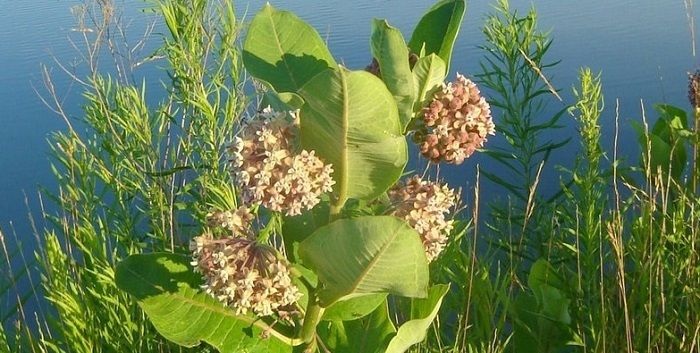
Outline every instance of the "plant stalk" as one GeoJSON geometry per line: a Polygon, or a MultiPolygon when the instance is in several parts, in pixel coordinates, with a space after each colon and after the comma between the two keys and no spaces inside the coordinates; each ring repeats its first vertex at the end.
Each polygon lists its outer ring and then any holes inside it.
{"type": "Polygon", "coordinates": [[[311,292],[308,305],[305,314],[301,332],[301,338],[307,345],[312,343],[315,337],[315,333],[317,325],[320,321],[322,314],[324,310],[320,305],[316,296],[315,293],[311,292]]]}

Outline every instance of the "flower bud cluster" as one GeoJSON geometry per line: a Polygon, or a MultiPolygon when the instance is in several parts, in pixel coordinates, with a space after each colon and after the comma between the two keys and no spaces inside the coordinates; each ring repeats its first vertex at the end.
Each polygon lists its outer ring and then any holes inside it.
{"type": "Polygon", "coordinates": [[[298,215],[319,203],[321,194],[332,191],[333,179],[331,178],[332,166],[323,162],[316,156],[314,151],[303,150],[295,154],[298,131],[298,112],[277,112],[268,107],[261,112],[256,118],[246,123],[229,148],[231,172],[237,185],[241,191],[244,203],[248,205],[260,204],[272,211],[283,212],[288,216],[298,215]]]}
{"type": "Polygon", "coordinates": [[[193,265],[196,271],[203,275],[205,283],[202,287],[208,293],[226,305],[234,309],[237,315],[244,315],[251,312],[259,316],[265,316],[276,314],[283,319],[289,319],[291,314],[295,312],[293,305],[302,295],[292,282],[289,270],[285,261],[277,258],[275,250],[252,240],[233,236],[219,239],[215,239],[206,234],[193,239],[190,245],[190,249],[193,253],[193,265]]]}
{"type": "Polygon", "coordinates": [[[453,221],[445,218],[455,209],[458,195],[445,184],[423,180],[418,176],[414,176],[404,182],[399,182],[387,192],[394,209],[391,214],[403,219],[420,234],[428,260],[433,261],[443,250],[447,242],[448,236],[453,227],[453,221]]]}
{"type": "Polygon", "coordinates": [[[436,163],[442,162],[460,164],[473,153],[476,149],[481,148],[487,139],[487,135],[495,134],[495,128],[491,115],[490,107],[474,83],[462,75],[458,74],[456,80],[446,85],[435,94],[430,104],[422,110],[414,138],[423,156],[436,163]]]}

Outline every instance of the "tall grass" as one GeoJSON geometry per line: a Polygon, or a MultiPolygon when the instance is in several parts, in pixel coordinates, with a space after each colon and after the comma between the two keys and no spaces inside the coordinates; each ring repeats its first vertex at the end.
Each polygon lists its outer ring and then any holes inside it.
{"type": "MultiPolygon", "coordinates": [[[[22,332],[12,328],[8,320],[3,320],[3,339],[0,344],[10,351],[57,352],[189,352],[158,336],[134,301],[115,287],[113,266],[125,256],[144,251],[174,251],[199,231],[198,227],[210,207],[227,208],[235,205],[235,193],[220,160],[234,123],[245,107],[238,50],[236,44],[239,27],[231,2],[198,1],[154,1],[154,5],[166,23],[160,50],[141,59],[134,57],[144,42],[130,43],[120,10],[112,1],[86,1],[79,9],[81,30],[74,39],[88,76],[79,78],[70,71],[65,71],[83,91],[84,104],[82,117],[77,122],[66,113],[49,70],[45,70],[45,102],[66,121],[68,129],[51,136],[52,167],[59,186],[56,193],[46,194],[58,211],[44,215],[46,228],[38,230],[42,243],[36,254],[42,281],[40,294],[49,303],[46,315],[35,318],[41,324],[29,339],[5,339],[5,332],[22,332]],[[160,102],[147,102],[146,84],[133,81],[138,67],[160,57],[157,65],[165,66],[168,74],[160,102]]],[[[145,40],[158,40],[151,37],[153,26],[145,28],[145,40]]],[[[20,324],[33,321],[33,317],[21,317],[20,324]]]]}
{"type": "MultiPolygon", "coordinates": [[[[482,165],[475,189],[464,196],[471,212],[458,222],[447,250],[430,267],[434,282],[452,282],[452,288],[427,340],[413,350],[419,352],[700,352],[700,198],[689,182],[697,178],[695,167],[677,177],[671,174],[677,150],[696,147],[697,127],[684,127],[685,137],[670,140],[668,159],[653,160],[659,143],[649,136],[665,129],[650,126],[644,109],[640,113],[642,164],[626,165],[617,158],[617,148],[607,152],[601,148],[601,119],[618,119],[615,109],[605,105],[600,75],[582,68],[573,101],[546,117],[547,104],[563,104],[547,78],[548,70],[556,63],[547,56],[553,40],[538,28],[535,9],[520,15],[504,0],[499,0],[485,22],[481,85],[490,95],[495,118],[505,143],[488,151],[491,164],[482,165]],[[562,183],[552,195],[542,196],[537,187],[542,173],[552,169],[548,157],[569,139],[548,140],[557,135],[565,119],[578,127],[579,159],[558,169],[562,183]],[[489,182],[501,187],[504,203],[495,203],[480,197],[480,184],[489,182]]],[[[153,38],[153,26],[146,27],[144,39],[128,45],[120,17],[112,1],[87,1],[81,8],[80,28],[88,29],[76,32],[88,74],[84,77],[71,76],[84,92],[84,110],[78,122],[66,114],[49,71],[45,70],[46,102],[67,122],[67,131],[55,133],[50,140],[58,191],[42,195],[59,211],[42,215],[36,233],[41,242],[35,257],[26,255],[0,231],[3,259],[0,275],[1,313],[0,352],[207,352],[207,346],[188,349],[174,346],[158,335],[132,300],[118,291],[114,283],[114,265],[126,255],[146,251],[183,251],[182,244],[196,234],[210,208],[227,209],[235,207],[236,193],[221,162],[223,147],[247,104],[237,39],[241,27],[230,1],[160,0],[153,5],[163,24],[163,37],[153,38]],[[147,101],[149,85],[133,80],[139,68],[154,60],[168,72],[159,102],[147,101]],[[135,55],[147,40],[161,40],[159,49],[140,58],[135,55]],[[39,297],[47,300],[34,314],[25,309],[27,300],[39,297]],[[36,266],[41,278],[29,276],[36,266]]]]}
{"type": "MultiPolygon", "coordinates": [[[[473,222],[491,224],[469,236],[456,238],[435,272],[458,285],[431,338],[419,351],[434,352],[700,352],[700,295],[699,213],[700,199],[691,185],[697,171],[691,169],[678,178],[672,175],[680,149],[693,148],[698,138],[670,138],[664,159],[657,155],[661,144],[656,139],[667,126],[648,127],[644,106],[640,111],[642,164],[638,166],[622,164],[617,155],[617,129],[614,151],[604,151],[601,146],[601,119],[618,120],[616,109],[605,109],[601,79],[588,69],[581,70],[578,87],[573,88],[575,99],[566,116],[560,111],[548,120],[536,123],[536,110],[555,94],[546,78],[545,54],[551,43],[547,35],[537,30],[534,10],[522,16],[511,10],[507,1],[499,1],[494,13],[486,21],[485,63],[480,77],[483,85],[495,92],[492,102],[500,132],[506,136],[507,145],[489,150],[492,161],[510,171],[512,178],[502,178],[482,166],[482,174],[500,186],[511,202],[490,207],[479,220],[475,211],[473,222]],[[540,142],[543,136],[556,136],[559,119],[570,115],[578,127],[579,156],[571,166],[560,167],[561,188],[551,199],[545,199],[537,194],[537,176],[549,153],[562,145],[556,142],[540,142]],[[496,246],[486,250],[477,244],[494,238],[496,246]],[[448,314],[449,310],[458,310],[457,318],[448,314]]],[[[676,133],[680,136],[698,130],[687,127],[676,133]]],[[[693,166],[698,163],[692,159],[687,164],[693,166]]]]}

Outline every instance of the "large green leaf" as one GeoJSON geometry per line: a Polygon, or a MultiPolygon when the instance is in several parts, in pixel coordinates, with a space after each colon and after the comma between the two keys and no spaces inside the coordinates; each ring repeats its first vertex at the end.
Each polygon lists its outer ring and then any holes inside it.
{"type": "Polygon", "coordinates": [[[447,68],[444,61],[440,57],[435,54],[430,55],[420,58],[415,65],[412,71],[414,82],[416,89],[416,97],[413,112],[416,113],[420,112],[423,107],[427,106],[432,98],[432,94],[441,87],[447,74],[447,68]]]}
{"type": "Polygon", "coordinates": [[[254,18],[251,23],[244,43],[242,57],[245,68],[255,77],[271,84],[277,92],[295,92],[313,77],[328,68],[337,66],[325,43],[315,29],[290,12],[277,10],[268,3],[254,18]]]}
{"type": "Polygon", "coordinates": [[[406,141],[403,135],[394,98],[380,79],[365,71],[348,71],[343,68],[328,70],[316,76],[299,91],[306,104],[301,108],[301,139],[303,148],[314,150],[326,162],[333,163],[333,177],[336,183],[334,190],[341,205],[347,198],[372,199],[384,192],[400,178],[408,158],[406,141]]]}
{"type": "Polygon", "coordinates": [[[408,45],[412,52],[419,53],[424,50],[426,55],[434,53],[441,57],[449,70],[449,68],[453,47],[463,19],[465,11],[465,0],[443,0],[438,2],[429,9],[420,20],[413,33],[408,45]]]}
{"type": "Polygon", "coordinates": [[[404,131],[410,120],[412,115],[413,104],[415,97],[415,90],[409,60],[409,51],[407,46],[400,31],[394,27],[390,26],[386,20],[375,19],[372,23],[371,46],[372,54],[379,64],[382,79],[389,90],[393,95],[397,105],[401,122],[402,131],[404,131]]]}
{"type": "Polygon", "coordinates": [[[273,331],[266,331],[269,327],[261,320],[246,316],[237,316],[232,310],[222,306],[220,302],[200,290],[201,279],[194,273],[189,265],[190,257],[168,253],[152,253],[154,254],[133,255],[121,262],[116,268],[116,285],[133,296],[161,335],[177,344],[188,347],[198,346],[202,341],[209,343],[223,353],[232,352],[291,352],[292,348],[287,339],[273,331]],[[262,333],[272,333],[271,338],[261,339],[262,333]]]}
{"type": "Polygon", "coordinates": [[[571,322],[569,311],[570,299],[566,296],[567,286],[563,278],[557,274],[551,264],[544,259],[540,259],[532,265],[528,279],[528,285],[532,291],[522,293],[517,296],[510,310],[513,323],[513,343],[518,347],[523,347],[522,352],[556,352],[562,350],[565,346],[576,344],[576,338],[570,326],[571,322]]]}
{"type": "Polygon", "coordinates": [[[654,174],[659,170],[666,175],[670,172],[671,176],[679,183],[686,167],[687,157],[685,141],[688,136],[692,136],[692,132],[688,128],[686,112],[679,108],[665,104],[657,104],[654,107],[660,115],[653,127],[648,133],[639,124],[633,125],[639,134],[639,141],[642,152],[648,160],[649,166],[654,174]],[[647,152],[650,152],[647,157],[647,152]]]}
{"type": "Polygon", "coordinates": [[[315,271],[322,285],[319,295],[323,306],[327,306],[340,299],[371,293],[388,293],[410,297],[425,297],[428,284],[428,263],[419,234],[402,220],[391,216],[363,216],[351,219],[340,219],[320,228],[300,244],[299,253],[304,263],[315,271]]]}
{"type": "Polygon", "coordinates": [[[386,300],[369,315],[357,320],[349,321],[335,321],[331,322],[325,321],[320,324],[318,328],[318,333],[322,339],[327,345],[331,352],[336,353],[384,353],[388,341],[396,331],[394,324],[390,321],[386,300]]]}
{"type": "Polygon", "coordinates": [[[532,265],[528,279],[528,285],[533,292],[543,315],[551,320],[562,323],[567,325],[571,323],[571,318],[568,311],[570,301],[565,295],[566,284],[558,275],[550,263],[543,259],[539,259],[532,265]]]}
{"type": "Polygon", "coordinates": [[[385,353],[402,353],[406,351],[413,345],[422,342],[425,338],[428,329],[437,315],[444,297],[449,290],[449,285],[442,284],[431,287],[428,293],[428,297],[424,299],[414,299],[411,308],[411,319],[400,326],[396,334],[390,341],[385,353]]]}

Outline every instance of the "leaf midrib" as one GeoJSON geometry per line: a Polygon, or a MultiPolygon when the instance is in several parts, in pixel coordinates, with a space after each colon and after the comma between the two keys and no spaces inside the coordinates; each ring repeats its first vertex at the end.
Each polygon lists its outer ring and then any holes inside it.
{"type": "Polygon", "coordinates": [[[341,87],[343,107],[341,117],[341,135],[340,158],[341,165],[338,167],[339,171],[339,186],[338,195],[336,203],[339,208],[343,206],[347,200],[348,182],[349,177],[348,166],[348,131],[349,109],[349,98],[347,76],[345,69],[341,67],[339,73],[341,87]]]}
{"type": "Polygon", "coordinates": [[[392,234],[382,246],[376,254],[367,265],[357,278],[350,288],[352,290],[347,294],[353,293],[357,288],[365,277],[366,277],[370,270],[374,268],[378,261],[386,251],[386,250],[394,241],[399,233],[398,230],[403,225],[399,224],[397,226],[391,234],[392,234]]]}
{"type": "Polygon", "coordinates": [[[299,86],[293,75],[293,72],[285,59],[284,54],[286,53],[282,47],[278,32],[273,17],[272,8],[270,4],[268,4],[266,10],[267,10],[268,18],[270,22],[273,32],[273,36],[275,39],[275,43],[280,53],[281,60],[285,67],[289,77],[293,85],[298,90],[299,86]]]}

